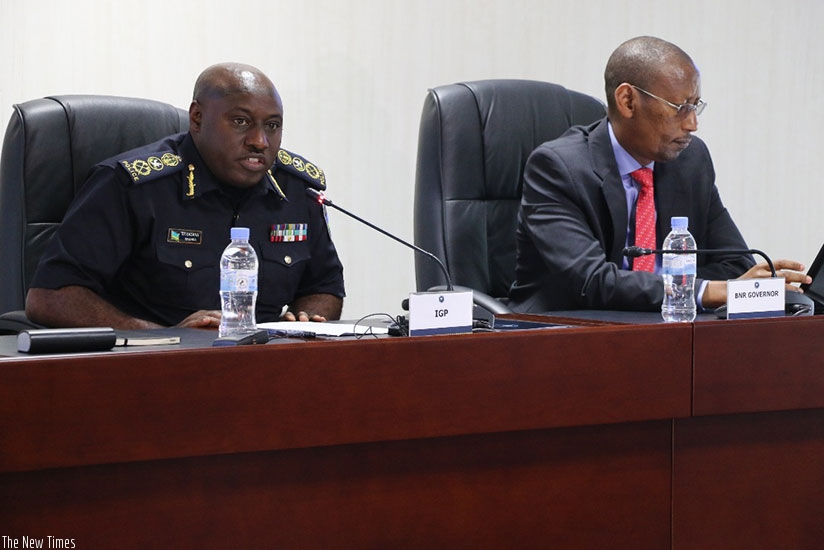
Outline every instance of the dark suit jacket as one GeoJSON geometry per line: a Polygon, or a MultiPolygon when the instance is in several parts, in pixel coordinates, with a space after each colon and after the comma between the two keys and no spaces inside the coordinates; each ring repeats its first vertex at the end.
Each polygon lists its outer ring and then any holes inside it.
{"type": "MultiPolygon", "coordinates": [[[[663,283],[658,274],[621,270],[622,252],[626,242],[628,215],[625,194],[611,145],[606,118],[587,127],[573,127],[558,139],[542,144],[530,155],[525,168],[523,194],[518,218],[516,279],[510,291],[511,306],[515,311],[532,312],[579,309],[652,310],[660,308],[663,297],[663,283]]],[[[657,248],[669,232],[671,216],[687,216],[698,247],[717,249],[748,248],[743,238],[720,199],[711,158],[705,144],[696,137],[674,162],[656,162],[654,169],[657,248]]],[[[698,279],[728,279],[738,277],[755,263],[750,255],[725,254],[721,255],[697,255],[698,279]]]]}

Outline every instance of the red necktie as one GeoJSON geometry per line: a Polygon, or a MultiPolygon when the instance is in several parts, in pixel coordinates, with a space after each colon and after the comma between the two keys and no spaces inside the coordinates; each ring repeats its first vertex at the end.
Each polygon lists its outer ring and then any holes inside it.
{"type": "MultiPolygon", "coordinates": [[[[654,249],[656,244],[655,223],[655,212],[653,182],[653,171],[649,168],[640,168],[629,175],[642,186],[636,203],[635,226],[635,246],[645,248],[654,249]]],[[[653,272],[655,267],[655,256],[651,254],[635,258],[633,262],[633,270],[653,272]]]]}

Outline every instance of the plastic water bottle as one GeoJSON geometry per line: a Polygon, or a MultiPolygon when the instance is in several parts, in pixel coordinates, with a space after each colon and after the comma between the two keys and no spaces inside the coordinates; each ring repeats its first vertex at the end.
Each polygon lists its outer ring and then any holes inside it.
{"type": "Polygon", "coordinates": [[[222,254],[220,262],[220,289],[222,316],[219,328],[219,337],[239,335],[256,332],[255,308],[258,286],[258,260],[255,250],[249,243],[249,228],[243,227],[232,227],[231,232],[231,241],[222,254]]]}
{"type": "MultiPolygon", "coordinates": [[[[668,254],[664,252],[662,259],[662,271],[664,290],[664,297],[662,305],[662,316],[665,322],[692,322],[696,316],[696,307],[694,287],[697,262],[695,254],[668,254]]],[[[688,217],[671,217],[671,231],[664,240],[663,250],[696,250],[695,240],[688,230],[688,217]]]]}

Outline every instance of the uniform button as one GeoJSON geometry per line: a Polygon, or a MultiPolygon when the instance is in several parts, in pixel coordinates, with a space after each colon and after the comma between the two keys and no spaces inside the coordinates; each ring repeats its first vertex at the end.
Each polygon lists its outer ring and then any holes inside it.
{"type": "Polygon", "coordinates": [[[185,267],[187,268],[191,268],[193,264],[191,260],[186,260],[184,263],[185,267]]]}
{"type": "Polygon", "coordinates": [[[292,263],[292,259],[290,255],[289,257],[288,255],[284,257],[284,262],[288,265],[290,265],[292,263]]]}

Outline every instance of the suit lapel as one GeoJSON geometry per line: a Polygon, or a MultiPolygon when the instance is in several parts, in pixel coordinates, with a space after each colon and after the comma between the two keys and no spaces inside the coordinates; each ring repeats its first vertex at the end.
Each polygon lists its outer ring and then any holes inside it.
{"type": "Polygon", "coordinates": [[[679,210],[676,206],[690,204],[688,188],[682,183],[678,171],[672,167],[676,166],[676,162],[662,163],[655,163],[654,178],[655,199],[657,216],[656,225],[656,235],[657,247],[661,247],[664,239],[671,229],[671,216],[676,214],[679,210]]]}
{"type": "Polygon", "coordinates": [[[601,220],[611,224],[613,237],[611,249],[607,251],[609,261],[620,264],[623,260],[622,251],[626,241],[626,230],[628,222],[628,214],[626,204],[626,196],[618,170],[610,139],[606,117],[592,131],[589,145],[592,165],[595,172],[602,182],[602,189],[609,212],[610,220],[601,220]]]}

